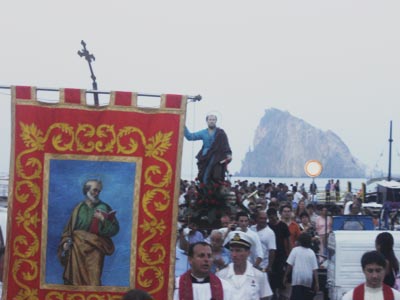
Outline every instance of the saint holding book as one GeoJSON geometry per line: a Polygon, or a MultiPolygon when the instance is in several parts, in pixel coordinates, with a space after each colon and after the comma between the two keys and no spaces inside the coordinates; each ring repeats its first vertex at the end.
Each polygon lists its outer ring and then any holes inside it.
{"type": "Polygon", "coordinates": [[[70,285],[83,285],[100,286],[104,260],[105,255],[112,255],[114,251],[114,245],[111,238],[119,232],[119,224],[116,218],[116,211],[111,208],[108,204],[99,199],[99,195],[102,189],[102,182],[99,180],[87,180],[83,187],[83,194],[87,197],[75,207],[69,220],[64,229],[58,249],[58,256],[63,266],[65,267],[63,275],[64,283],[70,285]]]}

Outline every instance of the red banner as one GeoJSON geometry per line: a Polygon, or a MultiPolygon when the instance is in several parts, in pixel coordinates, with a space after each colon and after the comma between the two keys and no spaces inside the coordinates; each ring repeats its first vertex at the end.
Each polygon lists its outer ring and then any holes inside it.
{"type": "Polygon", "coordinates": [[[186,97],[178,95],[162,95],[159,109],[137,107],[137,94],[128,92],[111,92],[110,105],[97,107],[86,105],[86,91],[75,89],[63,89],[60,93],[60,102],[53,104],[37,101],[35,87],[14,87],[13,92],[12,110],[13,114],[13,137],[10,173],[10,185],[6,263],[3,299],[58,300],[91,299],[119,299],[124,292],[132,288],[147,290],[156,299],[172,299],[174,275],[176,219],[183,137],[183,125],[186,109],[186,97]],[[100,193],[93,203],[89,200],[92,193],[100,193]],[[95,208],[102,202],[106,211],[95,208]]]}

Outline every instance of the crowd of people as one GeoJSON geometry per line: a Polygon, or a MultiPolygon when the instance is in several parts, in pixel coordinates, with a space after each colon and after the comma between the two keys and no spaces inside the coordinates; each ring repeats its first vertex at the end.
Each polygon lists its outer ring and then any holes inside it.
{"type": "MultiPolygon", "coordinates": [[[[337,205],[341,197],[339,180],[329,179],[325,186],[324,203],[318,203],[318,188],[314,180],[307,189],[304,185],[268,182],[255,184],[244,181],[238,181],[233,184],[225,179],[227,165],[232,159],[232,152],[225,132],[216,126],[217,119],[215,115],[210,114],[206,117],[207,129],[192,133],[185,127],[185,136],[187,140],[203,140],[203,146],[197,156],[199,171],[196,181],[181,181],[181,194],[179,198],[178,226],[176,256],[174,300],[201,300],[205,299],[260,300],[274,299],[311,300],[320,289],[317,269],[324,267],[327,251],[327,238],[332,229],[333,222],[332,215],[359,215],[372,212],[363,210],[361,198],[349,192],[344,197],[343,205],[337,205]]],[[[364,255],[361,261],[362,268],[366,279],[365,283],[348,292],[343,299],[400,299],[400,293],[391,287],[396,287],[396,279],[399,272],[399,264],[393,252],[393,237],[388,233],[381,233],[376,240],[376,251],[364,255]]],[[[345,228],[353,230],[362,228],[345,228]]]]}
{"type": "MultiPolygon", "coordinates": [[[[226,189],[226,206],[221,208],[215,214],[219,222],[207,223],[209,215],[199,213],[197,209],[198,195],[196,183],[182,180],[182,192],[179,202],[176,275],[180,276],[193,266],[192,257],[185,257],[193,246],[202,243],[208,244],[210,253],[205,265],[210,266],[207,271],[231,283],[233,294],[232,299],[312,299],[319,288],[317,270],[324,267],[327,255],[327,238],[332,229],[332,217],[336,215],[350,215],[371,214],[371,212],[363,210],[361,199],[351,193],[345,194],[344,201],[339,206],[334,200],[330,204],[313,201],[311,189],[306,191],[304,185],[268,182],[255,184],[240,180],[226,189]],[[265,280],[263,287],[258,285],[260,278],[264,276],[265,280]],[[246,258],[247,263],[238,265],[242,257],[246,258]],[[244,284],[253,277],[254,285],[244,284]],[[238,245],[246,250],[235,249],[238,245]],[[243,241],[249,241],[246,247],[243,241]],[[242,241],[235,244],[235,239],[242,241]],[[247,274],[245,277],[237,276],[247,274]]],[[[398,266],[392,256],[391,263],[395,272],[391,275],[398,273],[398,266]]],[[[174,292],[179,296],[179,283],[174,292]]],[[[376,248],[385,249],[384,245],[376,248]]]]}

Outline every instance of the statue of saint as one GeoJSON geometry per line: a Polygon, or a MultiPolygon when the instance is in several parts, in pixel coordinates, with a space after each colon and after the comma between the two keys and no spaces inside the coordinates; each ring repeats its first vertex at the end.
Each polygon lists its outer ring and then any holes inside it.
{"type": "Polygon", "coordinates": [[[189,132],[186,126],[184,133],[186,139],[191,141],[198,140],[203,140],[203,145],[196,157],[198,161],[197,163],[198,167],[198,180],[202,183],[206,184],[213,183],[220,183],[224,181],[227,164],[232,160],[232,152],[228,142],[228,138],[224,130],[216,126],[217,120],[217,116],[211,114],[206,116],[207,128],[193,133],[189,132]]]}

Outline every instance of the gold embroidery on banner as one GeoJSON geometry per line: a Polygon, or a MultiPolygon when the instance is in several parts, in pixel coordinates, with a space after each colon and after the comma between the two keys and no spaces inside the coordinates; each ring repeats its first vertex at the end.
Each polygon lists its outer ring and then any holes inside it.
{"type": "Polygon", "coordinates": [[[146,147],[146,151],[145,155],[147,156],[156,157],[164,155],[165,153],[171,145],[170,140],[172,133],[172,132],[165,134],[160,133],[162,132],[157,132],[155,137],[152,137],[148,140],[152,143],[149,143],[146,147]]]}
{"type": "Polygon", "coordinates": [[[156,211],[160,212],[166,210],[171,203],[171,197],[169,191],[166,189],[172,180],[172,168],[167,160],[161,158],[171,146],[170,140],[173,132],[166,133],[158,132],[154,137],[149,138],[149,142],[145,147],[146,151],[145,156],[153,158],[161,163],[167,168],[166,171],[162,172],[160,166],[154,165],[149,166],[145,171],[145,179],[144,184],[155,188],[146,192],[143,197],[142,204],[143,210],[147,216],[151,219],[150,222],[144,221],[140,227],[143,231],[151,233],[139,244],[139,256],[142,262],[153,267],[139,267],[138,276],[137,280],[140,285],[146,288],[154,285],[154,279],[158,280],[158,285],[149,292],[154,293],[158,292],[164,284],[165,280],[163,271],[155,265],[164,265],[167,252],[164,246],[160,243],[151,242],[157,235],[162,236],[166,228],[164,220],[159,220],[149,211],[149,206],[153,205],[156,211]],[[162,178],[158,184],[154,182],[151,175],[161,175],[162,173],[166,174],[162,178]],[[163,202],[155,199],[159,193],[163,202]]]}
{"type": "Polygon", "coordinates": [[[129,138],[129,142],[128,147],[123,146],[121,142],[121,140],[125,137],[135,133],[139,134],[141,141],[143,145],[146,145],[146,139],[142,131],[136,127],[132,127],[128,126],[130,127],[125,127],[120,130],[117,136],[117,153],[129,154],[133,154],[137,149],[139,145],[133,138],[129,138]]]}
{"type": "Polygon", "coordinates": [[[84,294],[80,293],[69,293],[65,295],[67,293],[63,292],[58,292],[52,291],[54,292],[50,292],[45,296],[45,300],[65,300],[63,299],[70,300],[120,300],[122,296],[118,295],[99,295],[93,294],[86,297],[84,294]]]}
{"type": "MultiPolygon", "coordinates": [[[[21,263],[21,260],[19,260],[15,262],[13,270],[13,276],[15,281],[21,288],[18,292],[14,299],[19,300],[26,300],[24,299],[31,300],[39,300],[38,293],[38,289],[34,288],[32,289],[27,285],[23,284],[22,282],[18,281],[17,276],[14,275],[18,270],[21,263]]],[[[36,278],[38,276],[38,272],[36,270],[35,274],[36,278]]],[[[28,280],[29,279],[23,278],[24,280],[28,280]]],[[[32,262],[30,261],[26,261],[30,263],[32,262]]]]}
{"type": "Polygon", "coordinates": [[[96,129],[93,125],[87,124],[78,124],[78,128],[76,133],[77,149],[78,151],[82,151],[88,153],[95,151],[97,151],[101,153],[108,152],[112,153],[116,142],[114,126],[112,125],[101,125],[96,129]],[[86,144],[80,137],[82,135],[83,138],[90,139],[86,144]],[[103,139],[95,142],[93,140],[94,136],[103,139]],[[105,141],[110,140],[107,142],[105,141]]]}
{"type": "Polygon", "coordinates": [[[16,167],[17,175],[24,179],[38,179],[42,171],[42,163],[37,159],[32,157],[27,159],[24,167],[22,162],[22,158],[27,155],[38,150],[44,150],[43,139],[43,132],[40,130],[33,124],[29,126],[24,124],[20,121],[21,132],[20,136],[28,150],[23,151],[17,156],[16,163],[16,167]],[[30,176],[26,174],[24,170],[31,170],[32,168],[34,171],[30,176]]]}
{"type": "Polygon", "coordinates": [[[93,125],[87,124],[78,124],[78,127],[75,135],[77,146],[77,151],[82,151],[88,153],[94,152],[95,144],[91,139],[86,145],[79,139],[79,135],[83,132],[84,137],[91,138],[95,137],[95,129],[93,125]]]}
{"type": "MultiPolygon", "coordinates": [[[[39,250],[39,238],[33,229],[39,227],[41,222],[37,210],[42,196],[38,183],[42,180],[41,176],[43,167],[42,162],[32,154],[44,152],[46,147],[51,146],[60,153],[71,151],[87,153],[92,153],[96,151],[102,153],[117,153],[127,155],[134,154],[140,146],[144,148],[144,156],[155,161],[144,170],[144,186],[148,189],[141,200],[144,214],[143,223],[140,227],[145,238],[140,242],[138,249],[138,258],[145,266],[139,267],[137,282],[141,287],[150,288],[149,293],[156,293],[162,289],[166,281],[162,268],[166,264],[167,250],[163,244],[154,242],[161,239],[167,227],[163,219],[158,218],[152,214],[149,208],[153,206],[154,210],[158,212],[166,211],[171,204],[171,196],[168,187],[172,181],[173,171],[169,161],[163,158],[171,146],[171,139],[173,132],[164,133],[160,131],[153,136],[147,139],[142,130],[131,126],[126,126],[116,131],[113,125],[104,124],[97,127],[90,124],[78,124],[76,128],[66,123],[55,123],[48,127],[45,134],[34,124],[25,124],[20,122],[20,137],[27,148],[18,154],[16,161],[16,176],[22,180],[16,182],[16,190],[15,197],[17,201],[27,206],[17,212],[16,217],[16,225],[25,228],[26,235],[18,235],[13,242],[14,251],[13,255],[19,257],[14,263],[12,273],[15,281],[20,288],[16,300],[38,300],[38,289],[31,289],[28,284],[22,282],[36,280],[38,276],[38,263],[32,259],[39,250]],[[30,271],[21,272],[21,265],[27,265],[30,271]]],[[[46,295],[46,299],[74,300],[79,299],[89,300],[94,299],[119,299],[121,296],[91,294],[87,296],[83,294],[73,293],[51,292],[46,295]]]]}
{"type": "Polygon", "coordinates": [[[139,268],[138,277],[142,279],[141,280],[140,282],[142,287],[148,288],[152,286],[154,281],[149,278],[154,278],[158,280],[159,284],[156,287],[149,291],[150,294],[153,294],[159,292],[164,284],[165,281],[163,272],[161,268],[153,266],[149,266],[151,267],[145,267],[139,268]],[[152,273],[152,277],[149,276],[149,273],[152,273]],[[151,272],[148,271],[153,271],[151,272]]]}
{"type": "Polygon", "coordinates": [[[156,211],[164,211],[169,207],[170,198],[168,192],[164,190],[159,189],[155,189],[146,192],[143,198],[142,204],[144,212],[151,218],[151,222],[144,221],[140,228],[145,232],[149,232],[149,235],[140,243],[139,250],[139,255],[142,261],[149,265],[153,265],[162,264],[165,260],[166,255],[166,251],[163,245],[159,243],[152,243],[148,252],[144,246],[157,235],[163,236],[166,226],[163,220],[158,221],[158,219],[149,211],[148,206],[151,202],[155,206],[156,211]],[[166,204],[154,201],[154,198],[157,192],[161,193],[164,198],[167,202],[166,204]],[[156,253],[158,253],[157,258],[150,259],[150,253],[154,257],[156,253]]]}
{"type": "Polygon", "coordinates": [[[61,152],[69,150],[72,150],[74,141],[73,131],[73,127],[65,123],[56,123],[52,125],[51,125],[47,131],[46,136],[44,140],[46,141],[48,140],[50,135],[53,130],[58,129],[62,132],[60,133],[64,133],[66,134],[64,135],[60,134],[56,134],[52,139],[52,145],[57,151],[61,152]],[[70,141],[65,142],[65,136],[69,137],[70,141]]]}
{"type": "Polygon", "coordinates": [[[27,155],[36,151],[44,151],[44,147],[51,133],[55,129],[59,129],[63,133],[70,137],[70,141],[65,141],[62,134],[57,134],[53,137],[52,142],[53,147],[58,151],[63,152],[61,151],[71,150],[74,141],[72,133],[72,127],[64,123],[57,123],[53,124],[48,128],[46,136],[43,136],[43,132],[34,124],[28,125],[20,122],[21,132],[20,136],[25,145],[28,149],[22,152],[17,156],[16,163],[17,175],[25,179],[38,179],[42,171],[43,166],[39,159],[32,157],[28,158],[25,164],[25,168],[23,167],[22,158],[27,155]],[[31,168],[35,170],[29,177],[24,170],[31,169],[31,168]]]}
{"type": "Polygon", "coordinates": [[[16,297],[17,300],[22,300],[26,299],[33,300],[38,300],[38,293],[37,289],[31,289],[29,284],[25,284],[21,281],[30,282],[36,279],[38,275],[38,262],[28,258],[32,258],[39,250],[39,240],[37,234],[31,228],[37,228],[38,224],[40,220],[37,212],[33,212],[38,206],[40,202],[40,189],[37,185],[28,180],[22,180],[16,183],[15,197],[17,201],[23,204],[31,203],[32,196],[34,198],[33,203],[26,209],[22,211],[20,209],[17,213],[16,220],[17,227],[22,226],[29,235],[19,235],[13,239],[14,256],[18,257],[15,261],[12,270],[12,275],[17,285],[21,287],[16,297]],[[17,277],[22,276],[21,280],[17,277]],[[25,270],[22,273],[21,269],[25,270]]]}
{"type": "Polygon", "coordinates": [[[63,300],[64,298],[64,294],[63,292],[53,291],[46,294],[45,299],[46,300],[63,300]]]}
{"type": "MultiPolygon", "coordinates": [[[[157,212],[158,211],[165,211],[168,207],[170,203],[170,196],[168,191],[158,188],[154,188],[156,189],[150,190],[148,191],[144,194],[142,203],[143,207],[143,209],[149,217],[153,220],[157,221],[156,217],[149,211],[147,206],[152,203],[155,207],[157,212]],[[154,199],[157,193],[161,194],[163,200],[167,202],[163,204],[163,203],[159,201],[155,201],[154,199]]],[[[161,229],[165,230],[165,227],[161,229]]],[[[161,234],[164,232],[160,232],[161,234]]]]}
{"type": "Polygon", "coordinates": [[[22,259],[17,259],[14,263],[12,271],[13,277],[17,285],[21,287],[16,296],[15,299],[20,300],[28,299],[31,300],[38,300],[38,290],[34,288],[35,289],[30,288],[29,284],[25,284],[20,281],[17,277],[22,275],[22,280],[27,281],[31,281],[37,278],[38,274],[38,267],[36,262],[32,260],[22,259]],[[21,272],[22,266],[27,266],[31,268],[31,273],[25,272],[21,272]]]}
{"type": "Polygon", "coordinates": [[[171,145],[170,140],[172,132],[165,134],[158,132],[155,137],[152,137],[149,139],[150,143],[145,147],[146,151],[145,156],[150,156],[157,160],[163,164],[167,167],[165,174],[162,179],[158,184],[154,183],[151,178],[151,175],[159,175],[163,173],[161,171],[158,165],[151,166],[146,170],[145,175],[145,184],[156,187],[164,187],[168,186],[171,182],[172,178],[172,168],[170,164],[165,160],[161,158],[165,153],[171,145]]]}
{"type": "Polygon", "coordinates": [[[97,136],[102,137],[100,138],[107,137],[107,133],[111,133],[112,138],[108,143],[104,143],[101,141],[96,142],[96,151],[101,152],[108,152],[112,153],[116,142],[114,127],[113,125],[102,125],[98,127],[96,132],[97,136]]]}

